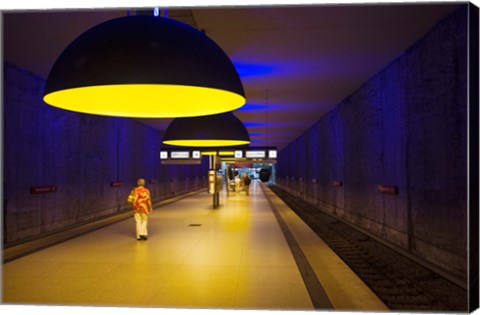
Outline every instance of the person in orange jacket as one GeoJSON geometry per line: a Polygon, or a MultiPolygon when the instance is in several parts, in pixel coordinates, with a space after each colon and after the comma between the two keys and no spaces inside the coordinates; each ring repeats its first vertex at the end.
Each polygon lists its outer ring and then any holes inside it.
{"type": "Polygon", "coordinates": [[[153,211],[150,192],[145,186],[145,180],[140,178],[137,182],[137,187],[132,190],[133,197],[133,206],[134,216],[136,223],[136,234],[137,240],[147,240],[148,232],[147,230],[148,216],[153,211]]]}

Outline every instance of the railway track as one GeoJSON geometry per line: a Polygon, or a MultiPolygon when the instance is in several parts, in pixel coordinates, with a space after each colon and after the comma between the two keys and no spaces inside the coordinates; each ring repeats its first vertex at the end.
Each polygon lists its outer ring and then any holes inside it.
{"type": "Polygon", "coordinates": [[[268,187],[276,194],[312,228],[337,254],[371,289],[391,310],[407,311],[467,311],[468,295],[466,290],[397,252],[344,223],[314,206],[274,185],[268,187]]]}

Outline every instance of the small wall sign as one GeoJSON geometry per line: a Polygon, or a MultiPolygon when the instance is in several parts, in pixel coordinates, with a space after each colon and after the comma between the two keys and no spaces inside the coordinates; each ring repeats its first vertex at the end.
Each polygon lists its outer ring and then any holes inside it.
{"type": "Polygon", "coordinates": [[[37,186],[31,187],[30,192],[32,194],[40,194],[56,192],[57,190],[57,186],[55,185],[50,185],[46,186],[37,186]]]}
{"type": "Polygon", "coordinates": [[[391,186],[379,184],[377,187],[378,192],[385,194],[397,195],[398,193],[398,187],[396,186],[391,186]]]}
{"type": "Polygon", "coordinates": [[[338,180],[334,180],[332,183],[332,186],[335,187],[341,187],[343,186],[343,182],[338,180]]]}

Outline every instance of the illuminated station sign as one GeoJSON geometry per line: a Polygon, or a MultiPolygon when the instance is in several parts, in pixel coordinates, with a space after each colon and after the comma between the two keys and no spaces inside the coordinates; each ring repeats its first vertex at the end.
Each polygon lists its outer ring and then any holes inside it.
{"type": "Polygon", "coordinates": [[[253,148],[251,147],[244,150],[232,150],[228,151],[222,150],[209,149],[204,152],[197,149],[195,150],[188,150],[162,149],[160,152],[160,159],[163,164],[200,164],[202,156],[211,155],[215,155],[221,157],[225,162],[241,161],[246,162],[265,161],[263,162],[275,163],[277,158],[277,151],[275,147],[259,148],[253,148]]]}
{"type": "Polygon", "coordinates": [[[190,157],[190,152],[188,151],[174,151],[170,152],[170,158],[173,159],[189,159],[190,157]]]}
{"type": "Polygon", "coordinates": [[[246,158],[254,158],[252,159],[265,158],[266,156],[266,152],[262,150],[263,151],[259,151],[255,150],[256,151],[246,151],[246,158]]]}

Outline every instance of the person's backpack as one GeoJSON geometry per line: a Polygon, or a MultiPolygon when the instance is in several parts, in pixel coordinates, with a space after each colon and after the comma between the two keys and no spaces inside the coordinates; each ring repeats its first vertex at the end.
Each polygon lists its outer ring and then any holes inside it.
{"type": "Polygon", "coordinates": [[[249,177],[246,177],[244,180],[244,184],[246,185],[250,185],[251,181],[249,177]]]}
{"type": "Polygon", "coordinates": [[[134,190],[133,188],[129,195],[127,199],[128,203],[134,204],[133,203],[135,199],[134,190]]]}

